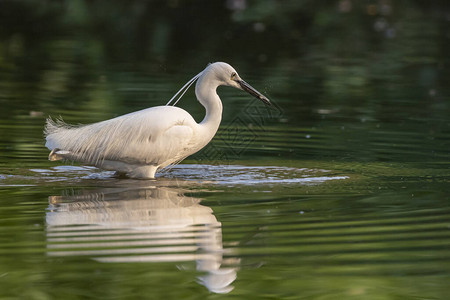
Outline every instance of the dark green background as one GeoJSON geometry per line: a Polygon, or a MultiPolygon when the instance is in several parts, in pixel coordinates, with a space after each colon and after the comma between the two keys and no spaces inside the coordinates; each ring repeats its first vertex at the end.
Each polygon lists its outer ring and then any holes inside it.
{"type": "MultiPolygon", "coordinates": [[[[445,299],[450,291],[450,197],[450,10],[448,1],[391,0],[289,1],[90,1],[0,0],[0,299],[365,299],[445,299]],[[126,186],[135,191],[159,190],[158,184],[199,200],[220,221],[226,255],[238,269],[233,291],[226,295],[214,294],[198,283],[194,262],[182,263],[105,264],[93,260],[91,256],[52,257],[48,255],[50,227],[45,218],[59,206],[51,204],[52,196],[65,196],[126,186]],[[152,183],[120,181],[97,171],[48,161],[42,130],[47,116],[61,117],[73,124],[96,122],[148,107],[165,104],[182,85],[213,61],[226,61],[236,68],[242,78],[270,98],[279,110],[269,110],[245,93],[227,88],[218,88],[224,105],[223,123],[212,143],[177,168],[152,183]],[[332,180],[336,176],[347,179],[332,180]]],[[[190,90],[179,104],[200,121],[205,113],[190,90]]],[[[81,216],[85,205],[108,211],[108,205],[79,202],[81,216]]]]}

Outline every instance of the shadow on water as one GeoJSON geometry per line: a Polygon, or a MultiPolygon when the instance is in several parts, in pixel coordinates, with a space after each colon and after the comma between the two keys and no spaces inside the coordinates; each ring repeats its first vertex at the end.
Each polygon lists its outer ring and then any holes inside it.
{"type": "Polygon", "coordinates": [[[195,262],[197,271],[203,273],[197,277],[198,282],[214,293],[229,293],[233,288],[231,284],[236,278],[240,259],[224,259],[223,254],[227,251],[222,242],[222,225],[217,220],[211,208],[200,204],[201,198],[186,197],[180,188],[159,187],[151,186],[139,187],[106,188],[94,190],[83,190],[76,195],[50,196],[48,211],[46,215],[47,233],[47,254],[52,257],[87,256],[101,263],[142,263],[175,262],[180,269],[184,269],[184,264],[191,261],[195,262]]]}

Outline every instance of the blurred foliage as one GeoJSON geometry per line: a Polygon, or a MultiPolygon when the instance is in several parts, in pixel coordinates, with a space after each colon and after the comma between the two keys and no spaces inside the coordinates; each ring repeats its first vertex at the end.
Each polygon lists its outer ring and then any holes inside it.
{"type": "MultiPolygon", "coordinates": [[[[100,1],[77,0],[64,1],[2,0],[0,4],[0,57],[2,93],[12,89],[24,91],[22,95],[14,93],[21,105],[30,106],[32,102],[50,101],[57,93],[67,101],[78,101],[77,95],[101,74],[112,69],[127,69],[174,73],[183,70],[198,70],[210,61],[223,60],[239,66],[241,70],[263,71],[267,81],[281,84],[279,79],[293,76],[299,80],[294,86],[276,88],[274,96],[305,94],[309,98],[317,92],[343,99],[369,97],[381,81],[385,84],[414,80],[425,89],[421,93],[447,93],[449,38],[448,24],[450,12],[446,1],[396,1],[382,0],[360,1],[345,0],[327,1],[257,1],[237,0],[215,1],[184,1],[180,0],[162,1],[100,1]],[[300,91],[298,84],[303,88],[314,87],[320,91],[300,91]],[[34,88],[20,86],[34,84],[34,88]],[[416,78],[411,78],[411,72],[415,73],[416,78]]],[[[12,100],[6,95],[2,95],[0,101],[12,100]]]]}

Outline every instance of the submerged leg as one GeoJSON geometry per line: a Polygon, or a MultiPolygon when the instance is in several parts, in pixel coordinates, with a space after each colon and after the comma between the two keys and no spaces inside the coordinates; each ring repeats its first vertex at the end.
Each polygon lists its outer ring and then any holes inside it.
{"type": "Polygon", "coordinates": [[[104,160],[99,162],[95,166],[99,168],[112,171],[116,171],[116,174],[125,174],[128,178],[145,179],[154,179],[158,166],[152,165],[142,165],[128,164],[123,162],[117,161],[104,160]]]}
{"type": "Polygon", "coordinates": [[[147,166],[138,166],[132,170],[130,170],[127,174],[130,178],[145,179],[153,179],[155,178],[155,174],[158,168],[157,166],[149,165],[147,166]]]}

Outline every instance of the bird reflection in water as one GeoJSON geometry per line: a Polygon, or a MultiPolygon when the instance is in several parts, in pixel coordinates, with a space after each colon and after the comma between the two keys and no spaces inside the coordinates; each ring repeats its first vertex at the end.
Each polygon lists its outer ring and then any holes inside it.
{"type": "Polygon", "coordinates": [[[112,188],[86,192],[72,196],[49,196],[50,205],[46,215],[48,251],[48,256],[75,256],[86,255],[97,261],[106,263],[123,262],[135,263],[164,262],[184,262],[195,261],[197,270],[204,274],[198,277],[199,283],[216,293],[229,293],[233,288],[230,284],[236,279],[239,260],[235,258],[224,258],[221,223],[217,221],[211,208],[200,204],[201,199],[184,196],[183,190],[169,187],[151,187],[138,189],[112,188]]]}

